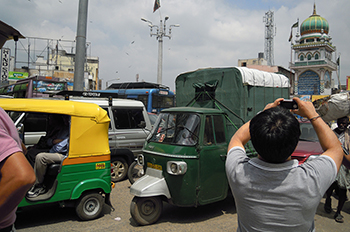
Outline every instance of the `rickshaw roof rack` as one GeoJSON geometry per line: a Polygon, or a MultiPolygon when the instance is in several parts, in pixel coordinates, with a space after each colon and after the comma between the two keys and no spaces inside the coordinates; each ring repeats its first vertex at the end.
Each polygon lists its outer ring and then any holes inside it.
{"type": "Polygon", "coordinates": [[[83,91],[75,91],[63,90],[53,95],[55,95],[64,96],[65,100],[70,100],[68,99],[72,96],[76,97],[80,97],[99,98],[108,98],[108,102],[111,107],[112,103],[112,99],[114,98],[118,98],[118,94],[116,93],[107,93],[101,92],[83,91]]]}

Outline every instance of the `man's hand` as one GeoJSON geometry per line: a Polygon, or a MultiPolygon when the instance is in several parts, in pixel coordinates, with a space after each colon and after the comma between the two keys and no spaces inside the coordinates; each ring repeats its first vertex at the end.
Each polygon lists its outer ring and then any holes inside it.
{"type": "Polygon", "coordinates": [[[277,99],[272,103],[267,104],[264,109],[265,110],[276,107],[277,106],[281,104],[279,103],[285,99],[283,98],[279,98],[277,99]]]}
{"type": "Polygon", "coordinates": [[[313,118],[319,115],[318,114],[316,111],[312,102],[304,101],[303,101],[296,97],[295,97],[292,99],[296,101],[298,105],[298,109],[294,110],[292,110],[292,112],[297,114],[302,117],[305,117],[309,119],[313,118]]]}

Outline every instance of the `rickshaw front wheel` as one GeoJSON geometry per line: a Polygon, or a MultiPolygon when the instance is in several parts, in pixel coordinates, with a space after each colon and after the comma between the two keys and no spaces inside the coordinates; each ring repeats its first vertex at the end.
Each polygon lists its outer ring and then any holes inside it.
{"type": "Polygon", "coordinates": [[[86,196],[81,197],[76,207],[76,212],[78,216],[81,220],[91,220],[96,218],[101,214],[104,202],[104,200],[101,194],[97,193],[91,193],[89,194],[84,195],[86,196]]]}
{"type": "Polygon", "coordinates": [[[138,164],[137,161],[135,161],[129,166],[128,173],[128,178],[130,183],[132,184],[137,180],[143,176],[144,176],[145,173],[143,169],[143,166],[138,164]]]}
{"type": "Polygon", "coordinates": [[[162,212],[162,200],[158,197],[134,197],[131,203],[130,208],[130,212],[133,219],[140,225],[147,225],[155,223],[159,218],[162,212]]]}

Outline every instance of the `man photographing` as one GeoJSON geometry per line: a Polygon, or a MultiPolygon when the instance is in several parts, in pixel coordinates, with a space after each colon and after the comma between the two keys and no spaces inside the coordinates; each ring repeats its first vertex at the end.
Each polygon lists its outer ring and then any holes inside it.
{"type": "Polygon", "coordinates": [[[291,156],[298,144],[300,133],[299,123],[290,111],[278,105],[284,100],[280,98],[265,107],[264,111],[256,115],[253,119],[242,126],[233,136],[229,144],[226,165],[227,177],[235,200],[238,217],[238,231],[314,231],[314,216],[320,201],[328,187],[333,183],[343,159],[344,154],[340,142],[326,123],[320,118],[311,102],[304,102],[297,98],[292,99],[298,104],[298,109],[291,110],[295,113],[310,120],[317,134],[324,152],[319,158],[299,166],[297,160],[292,160],[291,156]],[[258,157],[251,159],[246,156],[244,146],[250,139],[255,149],[258,153],[258,157]]]}

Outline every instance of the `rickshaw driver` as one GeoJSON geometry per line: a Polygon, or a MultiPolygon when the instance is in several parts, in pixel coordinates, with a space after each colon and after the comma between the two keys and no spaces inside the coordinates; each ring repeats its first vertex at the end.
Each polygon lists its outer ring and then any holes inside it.
{"type": "Polygon", "coordinates": [[[33,198],[45,193],[47,190],[43,183],[45,175],[47,168],[50,164],[56,163],[60,163],[64,158],[68,150],[69,136],[69,116],[62,116],[64,123],[64,127],[68,129],[64,135],[63,140],[56,144],[50,149],[49,153],[45,152],[40,153],[36,156],[34,166],[34,171],[36,176],[36,180],[33,186],[29,192],[28,190],[27,197],[29,198],[33,198]]]}
{"type": "Polygon", "coordinates": [[[52,147],[65,139],[69,133],[69,123],[65,122],[70,119],[69,118],[67,119],[68,116],[56,114],[52,114],[48,116],[49,120],[48,122],[49,126],[46,136],[42,136],[37,144],[31,147],[28,147],[28,149],[25,155],[32,167],[34,167],[35,159],[38,154],[42,152],[49,152],[52,147]]]}
{"type": "Polygon", "coordinates": [[[236,204],[238,217],[238,231],[314,231],[314,215],[321,199],[326,190],[334,181],[343,159],[344,154],[339,141],[328,125],[320,118],[311,102],[304,102],[297,98],[293,98],[297,103],[299,109],[292,111],[295,113],[310,120],[318,136],[324,152],[320,157],[299,166],[297,160],[291,160],[291,156],[298,142],[300,134],[299,121],[286,109],[278,106],[283,99],[279,98],[273,103],[268,104],[262,112],[256,115],[253,119],[242,126],[233,136],[229,144],[226,165],[226,172],[236,204]],[[259,157],[251,159],[246,156],[244,145],[251,139],[259,157]],[[299,197],[295,198],[296,193],[299,197]]]}

